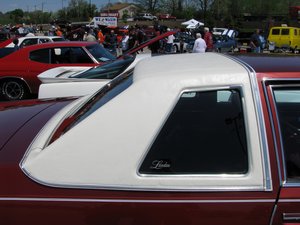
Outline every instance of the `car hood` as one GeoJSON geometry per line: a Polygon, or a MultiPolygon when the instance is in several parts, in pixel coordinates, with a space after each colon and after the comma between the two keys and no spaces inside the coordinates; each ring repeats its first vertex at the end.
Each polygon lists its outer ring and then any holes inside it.
{"type": "MultiPolygon", "coordinates": [[[[36,134],[39,129],[52,117],[52,115],[68,104],[75,99],[64,99],[66,100],[53,101],[55,100],[47,101],[34,100],[3,103],[0,104],[0,152],[6,144],[22,129],[29,123],[39,118],[40,123],[35,124],[34,129],[30,129],[26,131],[27,138],[32,134],[36,134]]],[[[26,139],[26,137],[22,138],[26,139]]]]}

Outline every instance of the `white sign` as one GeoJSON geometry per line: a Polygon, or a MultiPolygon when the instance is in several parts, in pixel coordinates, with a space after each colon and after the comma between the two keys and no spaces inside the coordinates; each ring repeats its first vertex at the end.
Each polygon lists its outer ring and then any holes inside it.
{"type": "Polygon", "coordinates": [[[99,19],[99,23],[98,21],[97,24],[107,26],[117,26],[117,17],[100,17],[99,19]]]}

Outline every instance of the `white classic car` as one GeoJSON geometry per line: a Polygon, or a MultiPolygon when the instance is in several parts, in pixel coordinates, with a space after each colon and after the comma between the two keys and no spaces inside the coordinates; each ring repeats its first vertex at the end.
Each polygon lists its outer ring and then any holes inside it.
{"type": "Polygon", "coordinates": [[[175,33],[175,31],[168,31],[145,42],[129,50],[122,56],[113,62],[107,62],[107,64],[95,67],[80,67],[76,66],[72,67],[59,67],[48,70],[38,75],[38,77],[42,82],[39,88],[38,99],[46,98],[80,96],[91,94],[100,88],[105,84],[118,75],[131,69],[136,65],[136,63],[143,59],[150,58],[152,54],[148,51],[143,52],[145,53],[135,54],[140,50],[170,35],[175,33]]]}
{"type": "MultiPolygon", "coordinates": [[[[65,41],[66,40],[62,37],[56,36],[30,36],[26,37],[27,36],[18,38],[18,44],[17,44],[20,48],[25,47],[30,45],[46,43],[51,42],[65,41]]],[[[11,48],[15,46],[16,45],[12,42],[6,46],[4,47],[11,48]]]]}
{"type": "Polygon", "coordinates": [[[61,97],[82,96],[92,94],[98,90],[118,75],[127,71],[133,68],[140,60],[152,57],[150,53],[144,53],[125,57],[104,65],[93,67],[59,67],[48,70],[42,73],[38,76],[42,83],[39,88],[38,97],[40,99],[61,97]]]}

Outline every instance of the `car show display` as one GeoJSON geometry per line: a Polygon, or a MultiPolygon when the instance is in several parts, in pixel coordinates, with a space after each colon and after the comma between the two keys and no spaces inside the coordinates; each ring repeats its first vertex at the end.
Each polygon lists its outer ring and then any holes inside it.
{"type": "MultiPolygon", "coordinates": [[[[41,83],[37,76],[41,73],[52,68],[62,67],[86,67],[99,66],[118,60],[123,60],[125,56],[130,56],[153,43],[162,39],[175,32],[173,31],[169,31],[144,42],[130,49],[123,53],[124,56],[118,58],[98,43],[94,42],[70,41],[39,44],[40,45],[32,45],[15,51],[14,48],[4,48],[0,49],[0,53],[4,54],[0,59],[0,96],[7,100],[15,100],[24,99],[29,96],[38,94],[39,86],[41,83]]],[[[147,56],[142,56],[137,58],[138,60],[147,56]]]]}
{"type": "Polygon", "coordinates": [[[115,77],[92,95],[44,100],[27,100],[15,102],[4,102],[0,104],[0,177],[6,184],[0,186],[0,198],[1,220],[4,224],[56,224],[65,223],[77,225],[87,224],[204,224],[208,225],[223,224],[249,225],[256,224],[266,225],[297,224],[299,219],[300,195],[300,180],[299,143],[300,71],[299,56],[206,53],[202,54],[172,54],[148,58],[140,61],[131,69],[115,77]],[[21,216],[15,216],[17,211],[21,216]]]}
{"type": "MultiPolygon", "coordinates": [[[[110,53],[99,44],[90,42],[54,42],[50,43],[46,43],[37,45],[33,45],[20,49],[0,58],[0,86],[2,98],[9,100],[14,100],[23,99],[33,94],[37,94],[40,82],[37,75],[46,70],[60,66],[69,66],[73,65],[82,66],[93,66],[103,64],[108,61],[117,59],[116,57],[110,53]]],[[[1,52],[4,49],[0,49],[1,52]]]]}

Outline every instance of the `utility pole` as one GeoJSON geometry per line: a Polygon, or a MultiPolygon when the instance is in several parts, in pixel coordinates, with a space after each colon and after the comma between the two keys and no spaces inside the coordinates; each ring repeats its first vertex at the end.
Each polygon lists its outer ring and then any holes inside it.
{"type": "Polygon", "coordinates": [[[42,8],[41,10],[43,13],[44,7],[45,2],[42,2],[42,8]]]}
{"type": "Polygon", "coordinates": [[[89,12],[91,19],[93,17],[92,13],[92,9],[91,0],[89,0],[89,12]]]}

